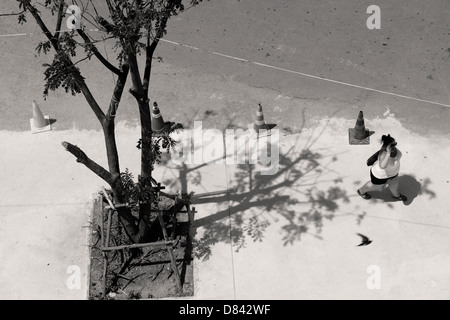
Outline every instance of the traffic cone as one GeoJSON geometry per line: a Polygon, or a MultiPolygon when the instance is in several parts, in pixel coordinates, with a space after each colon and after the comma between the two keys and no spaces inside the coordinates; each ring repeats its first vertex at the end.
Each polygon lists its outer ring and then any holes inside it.
{"type": "Polygon", "coordinates": [[[32,133],[35,133],[47,131],[51,130],[50,118],[47,116],[44,117],[39,107],[35,101],[34,100],[32,104],[33,106],[33,117],[30,121],[30,125],[32,133]]]}
{"type": "Polygon", "coordinates": [[[368,144],[370,143],[369,136],[369,130],[366,130],[362,111],[360,111],[354,128],[349,128],[349,142],[351,145],[358,144],[368,144]]]}
{"type": "Polygon", "coordinates": [[[253,127],[256,132],[259,133],[259,130],[270,130],[268,126],[265,122],[262,110],[262,107],[260,103],[259,102],[258,107],[256,114],[254,125],[253,127]]]}
{"type": "Polygon", "coordinates": [[[151,117],[151,125],[152,131],[157,132],[159,132],[163,130],[165,124],[157,104],[158,103],[154,102],[153,105],[151,117]]]}

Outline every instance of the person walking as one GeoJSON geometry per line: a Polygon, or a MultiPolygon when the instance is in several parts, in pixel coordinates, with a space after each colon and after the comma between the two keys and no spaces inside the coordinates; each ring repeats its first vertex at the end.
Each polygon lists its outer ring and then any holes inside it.
{"type": "Polygon", "coordinates": [[[372,166],[370,172],[370,180],[357,190],[357,193],[364,199],[369,199],[372,197],[366,192],[375,191],[381,191],[384,187],[387,184],[393,197],[404,202],[407,200],[407,197],[399,193],[399,178],[398,176],[400,168],[400,160],[403,154],[397,148],[397,143],[393,137],[389,135],[383,135],[381,139],[382,145],[378,154],[378,158],[372,166]]]}

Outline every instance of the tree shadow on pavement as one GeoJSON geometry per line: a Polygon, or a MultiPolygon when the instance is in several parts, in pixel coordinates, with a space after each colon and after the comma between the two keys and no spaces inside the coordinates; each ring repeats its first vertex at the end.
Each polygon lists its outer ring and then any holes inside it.
{"type": "MultiPolygon", "coordinates": [[[[338,161],[338,154],[330,153],[327,147],[316,147],[315,144],[327,127],[317,134],[314,130],[310,136],[298,135],[295,140],[293,135],[285,152],[280,147],[278,171],[271,175],[262,175],[259,166],[250,163],[224,166],[227,173],[227,190],[202,194],[191,194],[192,205],[210,204],[211,214],[195,220],[195,229],[202,232],[194,239],[195,257],[205,260],[209,258],[212,246],[218,242],[231,243],[236,252],[245,247],[249,241],[262,242],[265,238],[267,229],[273,225],[281,231],[281,240],[285,246],[301,240],[302,236],[309,235],[321,240],[321,231],[325,222],[342,215],[340,204],[350,202],[347,192],[342,186],[343,178],[340,173],[331,169],[332,163],[338,161]]],[[[198,186],[202,184],[200,169],[209,164],[202,164],[191,167],[182,164],[177,167],[179,175],[178,181],[182,184],[183,193],[187,194],[187,188],[189,184],[198,186]]],[[[178,182],[166,180],[162,182],[167,186],[174,186],[178,182]]],[[[364,215],[356,218],[356,223],[359,224],[364,215]]]]}
{"type": "MultiPolygon", "coordinates": [[[[405,175],[399,175],[399,190],[401,194],[405,195],[408,199],[403,204],[407,206],[411,204],[418,195],[428,195],[429,199],[433,199],[436,195],[435,192],[429,189],[429,185],[432,181],[428,178],[417,180],[414,175],[407,174],[405,175]]],[[[400,201],[392,197],[390,190],[386,186],[382,191],[374,192],[370,192],[372,202],[377,202],[380,200],[387,203],[389,207],[392,207],[391,202],[396,202],[400,201]]]]}

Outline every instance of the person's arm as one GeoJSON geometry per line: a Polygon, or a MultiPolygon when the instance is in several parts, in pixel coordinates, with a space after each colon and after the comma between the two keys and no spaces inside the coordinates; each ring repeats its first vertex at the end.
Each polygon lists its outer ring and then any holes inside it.
{"type": "Polygon", "coordinates": [[[387,146],[386,150],[381,149],[380,151],[378,161],[379,159],[379,164],[380,168],[385,169],[387,166],[390,155],[390,149],[391,149],[390,145],[388,146],[387,146]]]}

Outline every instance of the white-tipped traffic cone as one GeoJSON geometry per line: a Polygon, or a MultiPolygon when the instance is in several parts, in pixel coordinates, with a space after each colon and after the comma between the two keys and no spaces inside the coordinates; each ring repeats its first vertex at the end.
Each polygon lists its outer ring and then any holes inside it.
{"type": "Polygon", "coordinates": [[[262,108],[261,104],[258,104],[258,108],[256,114],[254,126],[255,131],[259,132],[259,130],[270,130],[265,122],[262,110],[262,108]]]}
{"type": "Polygon", "coordinates": [[[366,130],[363,115],[363,111],[360,111],[354,128],[349,128],[349,144],[354,145],[370,144],[370,139],[369,130],[366,130]]]}
{"type": "Polygon", "coordinates": [[[257,139],[258,137],[271,135],[271,131],[269,125],[265,122],[263,113],[261,103],[258,103],[258,107],[256,113],[255,119],[253,124],[249,124],[248,127],[250,131],[254,133],[251,137],[257,139]]]}
{"type": "Polygon", "coordinates": [[[33,106],[33,117],[30,121],[30,125],[32,133],[35,133],[47,131],[51,130],[51,127],[49,115],[44,117],[39,107],[35,101],[34,100],[32,104],[33,106]]]}
{"type": "Polygon", "coordinates": [[[162,131],[164,128],[164,126],[165,124],[157,104],[158,103],[154,102],[152,110],[151,119],[151,125],[152,131],[157,132],[157,133],[162,131]]]}

